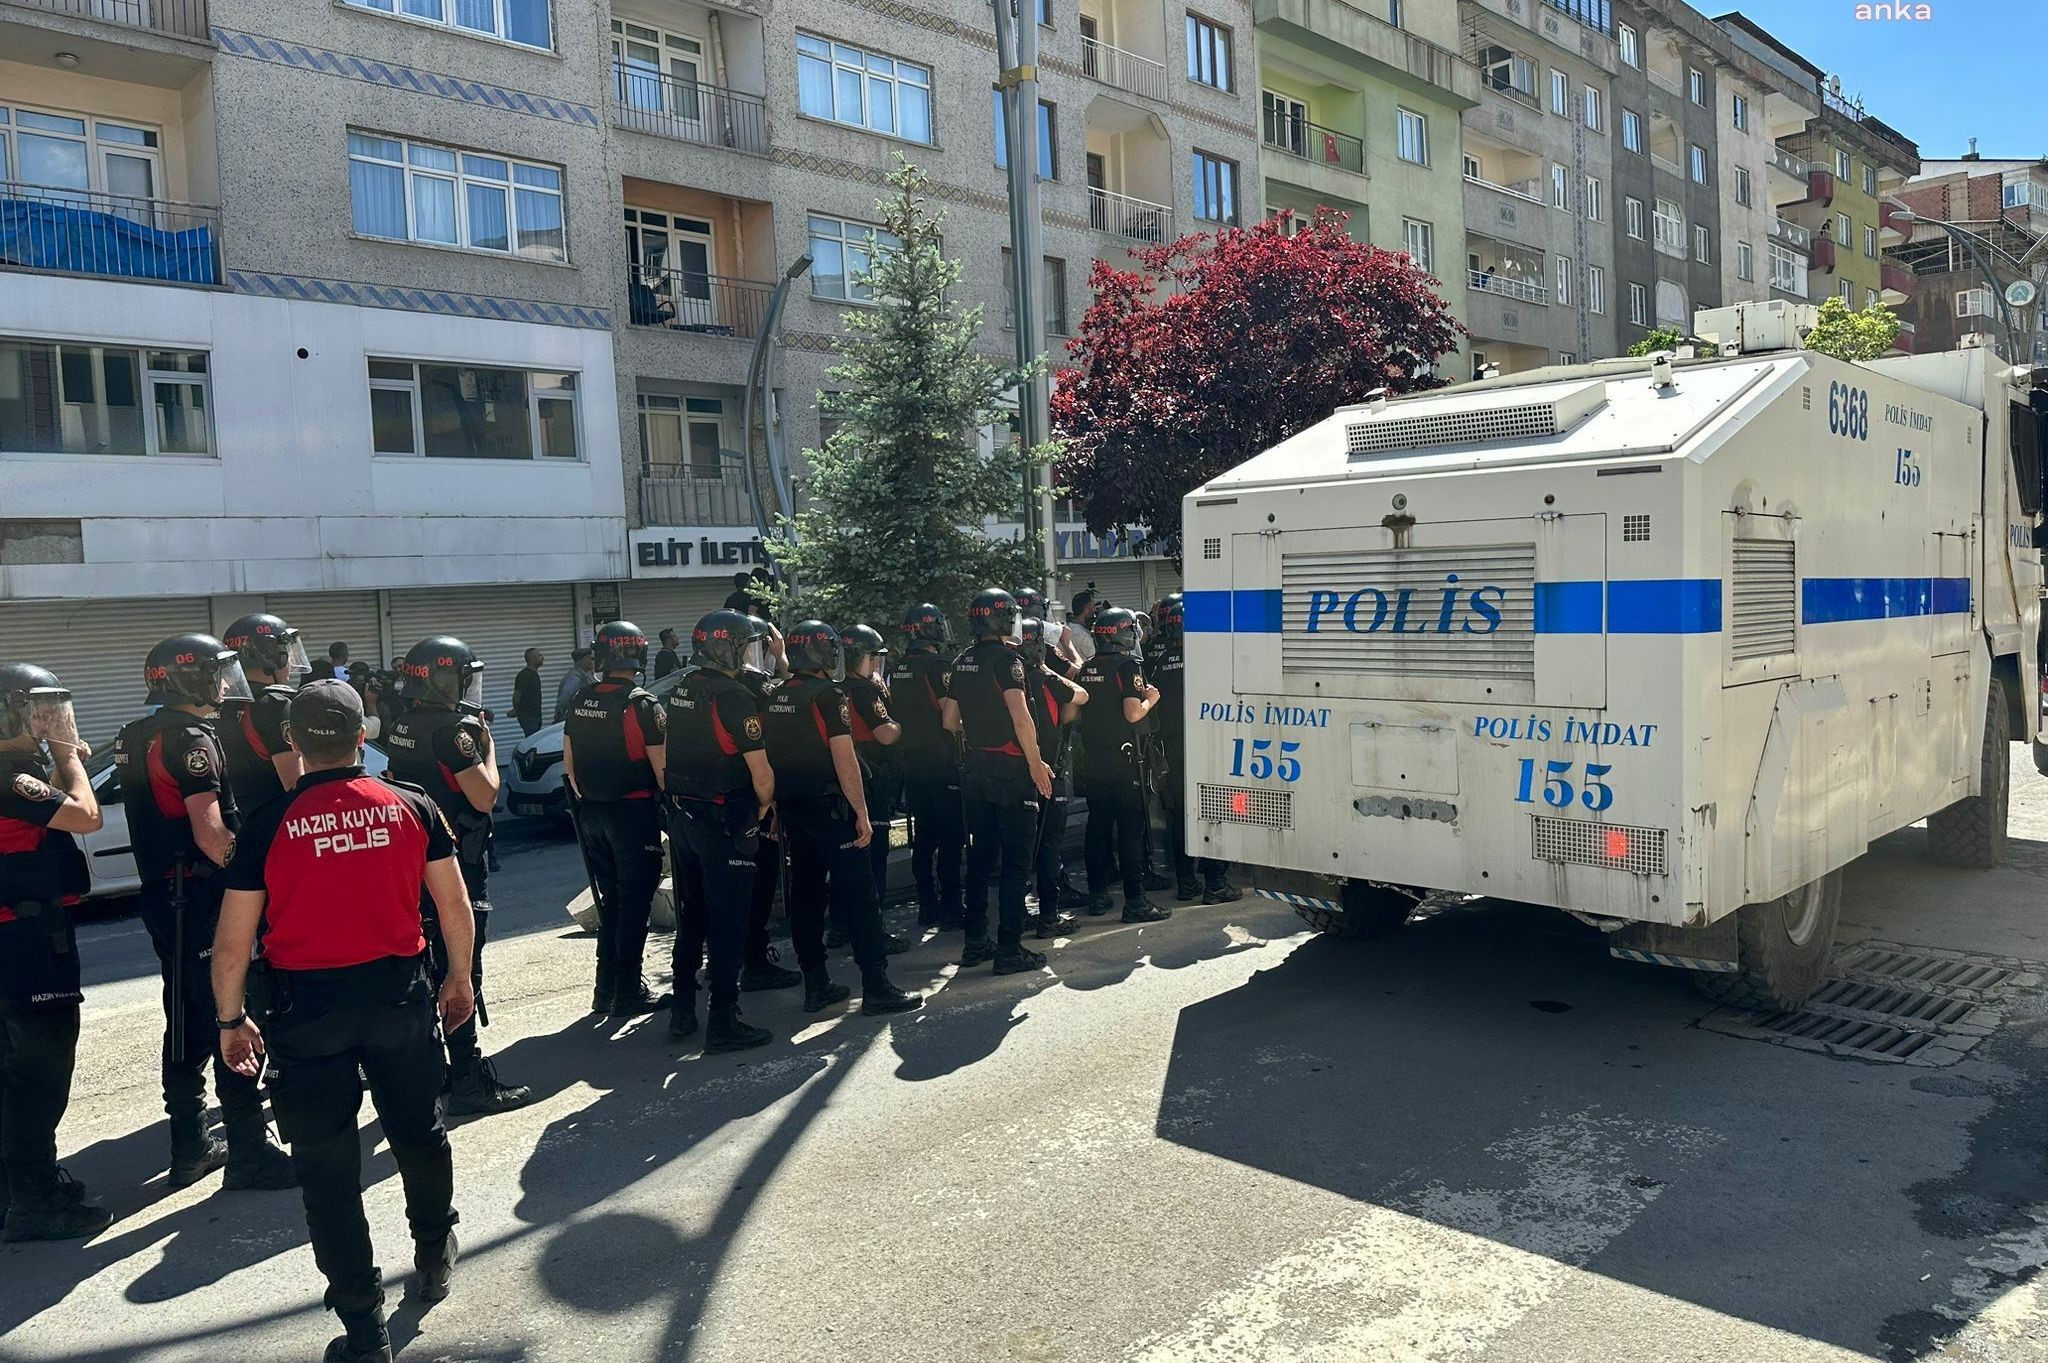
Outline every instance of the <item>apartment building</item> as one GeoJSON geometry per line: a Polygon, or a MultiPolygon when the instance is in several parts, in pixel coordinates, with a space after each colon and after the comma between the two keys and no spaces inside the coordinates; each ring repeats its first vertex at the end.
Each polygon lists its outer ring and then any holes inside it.
{"type": "MultiPolygon", "coordinates": [[[[1406,251],[1441,281],[1441,294],[1454,317],[1467,316],[1467,275],[1457,250],[1467,237],[1459,117],[1479,103],[1478,73],[1457,55],[1457,11],[1449,4],[1403,4],[1396,0],[1255,0],[1260,88],[1260,151],[1266,211],[1306,219],[1320,206],[1345,211],[1353,238],[1393,251],[1406,251]]],[[[1464,376],[1464,360],[1446,356],[1444,370],[1464,376]]]]}
{"type": "Polygon", "coordinates": [[[1738,13],[1716,20],[1727,35],[1733,59],[1753,75],[1738,82],[1760,89],[1761,100],[1745,110],[1763,138],[1761,182],[1752,182],[1761,195],[1757,210],[1769,215],[1758,273],[1763,289],[1731,292],[1728,298],[1780,298],[1797,303],[1810,301],[1814,234],[1788,211],[1816,200],[1817,187],[1807,162],[1784,147],[1785,140],[1800,137],[1818,113],[1822,71],[1738,13]]]}
{"type": "Polygon", "coordinates": [[[1976,238],[1976,254],[1957,234],[1932,222],[1899,223],[1895,210],[1886,216],[1903,229],[1903,241],[1886,246],[1886,261],[1914,272],[1916,287],[1897,311],[1916,333],[1917,346],[1930,350],[1955,349],[1967,335],[1983,334],[2012,358],[2048,362],[2048,309],[2039,297],[2026,307],[2001,306],[2002,284],[2025,278],[2038,284],[2048,253],[2048,159],[2000,159],[1983,157],[1974,151],[1960,158],[1924,161],[1920,172],[1895,194],[1896,200],[1922,218],[1951,223],[1976,238]],[[1980,260],[1989,265],[1999,283],[1987,278],[1980,260]],[[2008,320],[2015,335],[2005,335],[2008,320]]]}
{"type": "Polygon", "coordinates": [[[1883,261],[1883,246],[1901,239],[1881,201],[1920,169],[1917,146],[1841,93],[1839,77],[1830,77],[1820,90],[1820,111],[1803,132],[1782,141],[1781,146],[1809,166],[1810,193],[1787,214],[1814,234],[1810,293],[1816,303],[1834,295],[1856,309],[1902,303],[1913,288],[1911,270],[1883,261]]]}

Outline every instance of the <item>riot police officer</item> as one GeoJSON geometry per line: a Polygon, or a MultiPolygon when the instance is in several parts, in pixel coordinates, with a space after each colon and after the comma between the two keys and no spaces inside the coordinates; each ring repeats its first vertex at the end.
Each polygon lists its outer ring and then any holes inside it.
{"type": "Polygon", "coordinates": [[[683,1040],[700,1030],[695,1008],[698,967],[705,966],[710,1004],[704,1050],[712,1054],[767,1044],[772,1034],[742,1020],[738,1007],[741,967],[764,827],[774,811],[777,784],[763,746],[764,731],[758,699],[741,677],[761,656],[761,644],[747,615],[723,609],[706,614],[692,630],[692,660],[683,681],[666,695],[665,793],[678,922],[674,945],[670,1040],[683,1040]]]}
{"type": "Polygon", "coordinates": [[[966,751],[962,777],[963,804],[971,842],[965,913],[966,940],[960,960],[963,969],[993,959],[995,974],[1015,973],[1042,967],[1045,957],[1021,945],[1026,895],[1041,804],[1053,794],[1051,771],[1044,760],[1027,700],[1025,663],[1016,650],[1021,622],[1014,597],[1005,590],[990,587],[975,595],[968,612],[975,643],[952,662],[952,686],[944,703],[946,728],[962,734],[966,751]],[[999,875],[999,908],[995,943],[988,939],[988,886],[992,874],[999,875]]]}
{"type": "Polygon", "coordinates": [[[226,1163],[225,1188],[275,1190],[296,1186],[287,1157],[271,1143],[256,1082],[221,1063],[212,1043],[207,971],[224,884],[223,869],[232,855],[238,814],[211,719],[229,692],[246,688],[235,652],[208,634],[180,634],[161,641],[148,653],[143,672],[150,699],[162,708],[127,725],[116,738],[115,756],[140,884],[139,913],[160,962],[166,1023],[161,1081],[172,1141],[169,1177],[173,1186],[187,1186],[226,1163]],[[205,1120],[205,1069],[211,1057],[226,1138],[225,1146],[212,1135],[205,1120]]]}
{"type": "Polygon", "coordinates": [[[921,1005],[921,996],[899,990],[887,975],[887,943],[867,849],[874,835],[854,741],[851,709],[838,681],[844,674],[844,655],[837,631],[822,621],[806,619],[784,636],[792,678],[771,692],[764,722],[768,759],[776,774],[777,808],[791,857],[790,921],[793,945],[805,983],[804,1010],[815,1013],[849,997],[850,989],[829,979],[824,940],[828,885],[830,916],[852,943],[863,981],[863,1014],[906,1012],[921,1005]]]}
{"type": "Polygon", "coordinates": [[[1159,790],[1166,815],[1176,883],[1176,897],[1184,903],[1199,897],[1211,905],[1238,901],[1243,894],[1227,880],[1227,863],[1209,858],[1192,859],[1187,855],[1185,814],[1186,768],[1184,616],[1183,595],[1177,592],[1161,598],[1152,614],[1157,646],[1150,653],[1150,673],[1161,697],[1152,720],[1162,740],[1165,768],[1159,790]]]}
{"type": "Polygon", "coordinates": [[[1151,904],[1145,897],[1144,867],[1148,820],[1143,771],[1146,720],[1159,701],[1159,692],[1145,680],[1140,662],[1136,616],[1127,609],[1112,607],[1095,613],[1091,631],[1094,652],[1082,666],[1079,682],[1095,701],[1080,714],[1079,729],[1083,744],[1082,788],[1089,810],[1086,846],[1089,914],[1099,916],[1109,911],[1113,858],[1124,887],[1123,922],[1154,922],[1170,917],[1171,909],[1151,904]]]}
{"type": "MultiPolygon", "coordinates": [[[[844,692],[848,701],[855,749],[860,761],[869,819],[876,832],[868,847],[873,882],[879,901],[887,901],[888,830],[900,795],[901,775],[894,758],[894,747],[901,737],[902,727],[890,714],[886,671],[887,647],[879,631],[859,623],[839,633],[845,656],[844,692]]],[[[827,934],[827,946],[843,945],[845,937],[836,924],[827,934]]],[[[888,938],[891,954],[907,949],[910,944],[892,935],[888,938]]]]}
{"type": "Polygon", "coordinates": [[[1071,682],[1078,671],[1079,659],[1069,638],[1068,625],[1051,621],[1047,611],[1047,599],[1042,591],[1032,587],[1023,587],[1013,592],[1023,620],[1039,620],[1043,637],[1042,652],[1046,669],[1071,682]]]}
{"type": "MultiPolygon", "coordinates": [[[[801,983],[801,973],[780,965],[776,950],[770,944],[770,930],[776,893],[786,880],[786,847],[773,824],[766,825],[756,847],[756,873],[750,895],[739,984],[742,993],[787,988],[801,983]]],[[[788,674],[783,637],[776,627],[760,615],[746,614],[747,662],[738,678],[754,697],[758,710],[765,711],[768,690],[788,674]]]]}
{"type": "Polygon", "coordinates": [[[648,641],[638,626],[628,621],[611,621],[597,628],[593,643],[600,678],[572,700],[563,735],[564,774],[573,797],[576,831],[593,886],[599,918],[593,1011],[618,1018],[652,1013],[669,1003],[646,986],[641,970],[652,903],[661,876],[661,775],[666,767],[664,721],[660,706],[635,680],[646,664],[648,641]]]}
{"type": "Polygon", "coordinates": [[[912,868],[919,899],[919,924],[947,929],[960,926],[963,920],[961,876],[965,833],[962,802],[960,744],[943,723],[943,708],[951,683],[951,663],[940,650],[951,638],[946,615],[934,604],[922,603],[909,608],[901,628],[908,644],[891,677],[892,712],[904,731],[898,745],[905,803],[913,823],[912,868]]]}
{"type": "Polygon", "coordinates": [[[1072,926],[1074,920],[1061,912],[1063,891],[1061,871],[1069,801],[1072,793],[1070,741],[1080,708],[1088,702],[1088,694],[1055,670],[1056,657],[1047,650],[1045,621],[1028,616],[1021,623],[1018,651],[1025,664],[1027,701],[1037,733],[1039,751],[1052,773],[1052,792],[1044,801],[1035,838],[1033,861],[1037,891],[1037,912],[1033,936],[1049,940],[1072,926]]]}
{"type": "Polygon", "coordinates": [[[239,810],[250,813],[294,786],[299,773],[299,757],[286,740],[284,729],[290,699],[298,680],[310,674],[310,664],[298,631],[274,614],[258,613],[243,616],[230,625],[222,641],[237,653],[245,680],[256,693],[231,695],[223,702],[214,727],[225,757],[228,782],[239,810]]]}
{"type": "Polygon", "coordinates": [[[57,1164],[56,1132],[68,1102],[80,1024],[81,985],[76,939],[70,912],[88,887],[87,864],[74,836],[99,831],[103,819],[82,761],[88,751],[78,737],[69,694],[54,675],[36,665],[0,664],[0,1164],[6,1176],[3,1238],[8,1241],[71,1239],[96,1234],[111,1222],[110,1212],[85,1198],[84,1189],[57,1164]]]}
{"type": "MultiPolygon", "coordinates": [[[[482,959],[489,924],[487,846],[499,784],[492,733],[482,717],[482,660],[459,638],[443,635],[422,639],[407,652],[402,664],[405,711],[394,720],[385,736],[390,778],[424,788],[453,829],[458,862],[474,920],[471,975],[479,1001],[476,1015],[449,1029],[446,1039],[449,1058],[448,1109],[454,1115],[492,1114],[516,1109],[531,1101],[530,1088],[501,1083],[492,1064],[480,1054],[478,1022],[485,1018],[482,959]]],[[[442,988],[453,969],[450,952],[454,944],[441,929],[431,898],[421,897],[432,982],[442,988]]]]}
{"type": "Polygon", "coordinates": [[[232,865],[213,954],[212,990],[222,1061],[236,1073],[253,1077],[269,1054],[274,1107],[299,1175],[314,1259],[328,1282],[325,1300],[347,1331],[325,1351],[327,1363],[390,1363],[383,1294],[361,1199],[361,1143],[356,1123],[365,1081],[402,1180],[422,1301],[445,1299],[457,1255],[451,1151],[438,1109],[445,1059],[435,1028],[435,996],[426,971],[421,898],[432,899],[440,932],[455,954],[438,996],[440,1017],[451,1030],[465,1022],[475,1003],[469,971],[471,915],[450,829],[431,797],[417,786],[368,778],[359,763],[365,732],[362,699],[347,682],[313,681],[294,696],[287,714],[304,772],[291,792],[250,815],[232,865]],[[250,1016],[246,987],[259,930],[268,1001],[259,1025],[250,1016]]]}

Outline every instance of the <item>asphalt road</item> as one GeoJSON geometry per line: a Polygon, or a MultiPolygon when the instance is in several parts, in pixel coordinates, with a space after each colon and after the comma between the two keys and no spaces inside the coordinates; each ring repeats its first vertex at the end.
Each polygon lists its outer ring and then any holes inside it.
{"type": "MultiPolygon", "coordinates": [[[[454,1132],[465,1256],[454,1297],[429,1312],[404,1304],[393,1327],[405,1360],[622,1360],[1200,1363],[1937,1359],[2003,1363],[2048,1359],[2048,972],[2007,964],[2013,984],[1964,1058],[1942,1068],[1847,1059],[1709,1031],[1709,1007],[1673,972],[1608,960],[1598,933],[1560,915],[1496,903],[1433,915],[1381,944],[1309,938],[1286,908],[1262,901],[1185,910],[1161,927],[1085,926],[1040,976],[955,978],[944,938],[900,958],[899,979],[939,989],[926,1011],[890,1021],[802,1015],[792,994],[749,996],[749,1014],[781,1039],[742,1058],[678,1051],[655,1024],[615,1029],[586,1016],[589,943],[561,929],[581,872],[566,844],[508,837],[495,899],[490,1049],[541,1101],[454,1132]]],[[[64,1149],[121,1218],[93,1243],[0,1249],[0,1360],[310,1360],[330,1335],[295,1196],[166,1189],[155,1097],[153,986],[121,923],[87,933],[96,981],[64,1149]]],[[[1930,867],[1917,829],[1889,838],[1850,872],[1841,936],[2048,962],[2048,788],[2016,749],[2013,865],[1989,874],[1930,867]]],[[[370,1128],[371,1222],[394,1278],[410,1267],[397,1181],[370,1128]]]]}

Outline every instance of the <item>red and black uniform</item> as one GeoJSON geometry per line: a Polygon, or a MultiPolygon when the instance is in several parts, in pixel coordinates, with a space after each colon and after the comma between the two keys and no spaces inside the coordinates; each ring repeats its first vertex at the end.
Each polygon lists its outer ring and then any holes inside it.
{"type": "Polygon", "coordinates": [[[1091,656],[1081,668],[1080,683],[1090,696],[1090,703],[1080,711],[1077,727],[1083,747],[1079,786],[1089,805],[1085,850],[1089,896],[1106,896],[1119,869],[1128,906],[1138,904],[1144,896],[1143,878],[1147,836],[1147,812],[1140,765],[1144,720],[1135,725],[1125,718],[1125,700],[1143,698],[1144,678],[1140,662],[1130,654],[1102,651],[1091,656]]]}
{"type": "Polygon", "coordinates": [[[890,746],[883,745],[874,736],[878,729],[896,722],[889,709],[889,695],[882,685],[872,677],[849,675],[842,685],[849,704],[853,739],[861,761],[867,810],[875,835],[868,850],[872,877],[878,898],[886,900],[889,845],[888,829],[896,811],[901,785],[901,775],[890,746]]]}
{"type": "Polygon", "coordinates": [[[882,969],[886,960],[886,935],[879,912],[879,899],[866,852],[854,845],[858,835],[856,813],[844,794],[830,748],[832,738],[854,736],[854,711],[838,685],[819,674],[805,673],[791,678],[771,693],[765,716],[766,749],[776,774],[777,808],[790,847],[791,879],[788,905],[792,942],[799,965],[809,976],[825,967],[824,932],[828,908],[833,925],[850,940],[856,960],[865,971],[882,969]]]}
{"type": "Polygon", "coordinates": [[[964,910],[968,951],[988,940],[988,882],[999,875],[996,951],[1000,957],[1020,950],[1026,891],[1041,805],[1006,697],[1011,692],[1028,693],[1025,663],[1013,645],[998,639],[983,639],[959,655],[952,665],[951,697],[959,708],[966,750],[962,786],[965,819],[971,841],[964,910]]]}
{"type": "Polygon", "coordinates": [[[596,892],[599,923],[597,947],[599,996],[607,996],[616,988],[638,989],[652,903],[661,875],[662,793],[648,751],[665,743],[665,720],[657,700],[631,681],[606,678],[587,687],[572,701],[564,731],[574,753],[578,798],[574,807],[577,833],[596,892]]]}
{"type": "Polygon", "coordinates": [[[1064,707],[1074,699],[1077,689],[1051,667],[1056,660],[1048,653],[1045,667],[1026,666],[1026,701],[1036,727],[1040,756],[1052,770],[1053,791],[1042,812],[1036,839],[1035,875],[1041,918],[1048,920],[1056,919],[1062,889],[1061,866],[1071,788],[1071,736],[1062,722],[1064,707]]]}
{"type": "Polygon", "coordinates": [[[427,864],[455,856],[452,832],[436,803],[418,787],[368,778],[358,766],[307,773],[293,791],[250,815],[225,876],[228,888],[265,894],[261,951],[270,1002],[264,1024],[274,1109],[301,1185],[314,1256],[328,1283],[326,1305],[345,1314],[367,1312],[384,1301],[361,1199],[360,1141],[356,1125],[365,1081],[403,1183],[413,1239],[436,1243],[455,1225],[451,1153],[438,1110],[446,1063],[436,1026],[435,989],[428,979],[420,905],[427,864]]]}
{"type": "Polygon", "coordinates": [[[933,647],[920,642],[897,661],[891,679],[893,713],[903,732],[896,747],[905,806],[913,821],[913,868],[923,925],[953,926],[961,917],[963,850],[966,838],[961,789],[961,759],[958,739],[943,728],[940,703],[950,695],[953,665],[933,647]]]}
{"type": "Polygon", "coordinates": [[[125,727],[116,738],[114,752],[140,884],[139,912],[160,962],[166,1023],[162,1075],[165,1109],[172,1120],[174,1152],[204,1140],[205,1067],[212,1056],[215,1088],[230,1144],[265,1141],[257,1083],[227,1067],[217,1052],[210,978],[211,954],[225,876],[197,847],[186,802],[189,797],[215,795],[227,830],[237,829],[236,805],[225,775],[225,759],[210,721],[168,706],[125,727]]]}
{"type": "Polygon", "coordinates": [[[6,1168],[9,1199],[25,1209],[35,1195],[57,1184],[56,1131],[67,1106],[80,1022],[81,991],[76,941],[70,913],[88,887],[87,863],[71,835],[48,827],[67,799],[47,783],[40,755],[24,753],[0,753],[0,1164],[6,1168]]]}
{"type": "Polygon", "coordinates": [[[225,758],[228,781],[238,809],[249,813],[285,793],[272,759],[291,750],[285,730],[293,690],[286,685],[266,686],[254,699],[231,699],[223,703],[212,725],[225,758]]]}
{"type": "Polygon", "coordinates": [[[666,720],[666,792],[678,922],[674,951],[674,1008],[678,1016],[694,1010],[697,971],[708,960],[708,990],[713,1010],[734,1006],[762,844],[759,807],[746,754],[763,750],[764,727],[755,693],[740,679],[700,667],[669,692],[663,703],[666,720]]]}

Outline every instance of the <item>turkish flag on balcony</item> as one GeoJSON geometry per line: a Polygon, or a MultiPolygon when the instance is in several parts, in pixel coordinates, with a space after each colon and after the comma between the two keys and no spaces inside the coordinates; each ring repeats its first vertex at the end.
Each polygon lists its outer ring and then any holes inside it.
{"type": "Polygon", "coordinates": [[[1326,162],[1335,163],[1339,161],[1339,151],[1337,142],[1333,133],[1325,131],[1322,135],[1324,155],[1326,162]]]}

